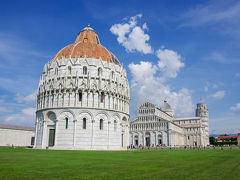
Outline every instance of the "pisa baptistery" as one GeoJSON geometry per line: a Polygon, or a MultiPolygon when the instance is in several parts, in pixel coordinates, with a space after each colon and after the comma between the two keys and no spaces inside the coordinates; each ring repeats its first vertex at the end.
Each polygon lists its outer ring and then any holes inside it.
{"type": "Polygon", "coordinates": [[[127,78],[126,71],[115,56],[101,44],[97,34],[89,25],[81,31],[78,35],[75,42],[61,49],[51,61],[45,65],[40,79],[37,100],[36,122],[35,143],[34,148],[43,149],[47,148],[52,149],[72,149],[95,150],[118,150],[125,149],[129,143],[129,105],[130,99],[129,84],[127,78]]]}

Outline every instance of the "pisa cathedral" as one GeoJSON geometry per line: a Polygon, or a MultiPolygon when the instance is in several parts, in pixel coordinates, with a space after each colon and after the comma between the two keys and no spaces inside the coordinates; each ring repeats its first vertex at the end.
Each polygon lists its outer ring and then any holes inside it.
{"type": "Polygon", "coordinates": [[[135,146],[139,146],[140,145],[145,146],[149,146],[154,147],[158,145],[173,146],[205,146],[209,145],[209,131],[208,110],[206,104],[202,103],[197,103],[196,113],[196,117],[178,118],[174,118],[174,112],[169,104],[165,100],[162,108],[158,108],[153,104],[149,102],[144,103],[138,107],[138,117],[130,122],[130,143],[135,146]]]}
{"type": "Polygon", "coordinates": [[[126,71],[115,56],[101,44],[97,34],[89,25],[79,33],[74,43],[67,46],[60,50],[52,60],[44,66],[38,89],[34,148],[41,149],[71,149],[94,150],[122,150],[127,148],[131,144],[149,146],[163,144],[168,146],[179,145],[208,145],[208,116],[207,109],[205,104],[198,104],[196,113],[197,117],[192,118],[174,119],[174,112],[165,101],[165,109],[159,109],[148,101],[139,107],[139,117],[129,122],[129,114],[130,92],[126,71]]]}

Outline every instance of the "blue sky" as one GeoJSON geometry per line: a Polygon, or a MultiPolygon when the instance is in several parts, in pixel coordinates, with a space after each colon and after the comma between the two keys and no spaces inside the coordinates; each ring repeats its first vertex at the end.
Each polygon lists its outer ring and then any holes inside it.
{"type": "Polygon", "coordinates": [[[167,99],[175,110],[176,117],[194,116],[194,111],[197,102],[207,102],[210,118],[210,127],[211,133],[233,133],[240,132],[240,98],[239,94],[240,86],[240,2],[232,0],[225,1],[221,0],[215,1],[179,1],[175,0],[161,1],[56,1],[10,1],[1,1],[0,13],[0,123],[25,125],[34,126],[34,115],[36,100],[36,92],[40,76],[44,65],[63,47],[74,42],[78,32],[90,23],[98,34],[102,44],[116,55],[127,71],[131,89],[131,118],[136,117],[136,105],[147,99],[155,103],[160,107],[163,100],[167,99]]]}

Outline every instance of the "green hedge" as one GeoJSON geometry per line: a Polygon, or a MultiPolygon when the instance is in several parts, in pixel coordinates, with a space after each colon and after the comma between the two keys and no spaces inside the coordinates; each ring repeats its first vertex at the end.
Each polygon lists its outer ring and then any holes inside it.
{"type": "Polygon", "coordinates": [[[235,142],[215,142],[214,145],[220,145],[218,146],[225,145],[237,145],[239,143],[235,142]]]}

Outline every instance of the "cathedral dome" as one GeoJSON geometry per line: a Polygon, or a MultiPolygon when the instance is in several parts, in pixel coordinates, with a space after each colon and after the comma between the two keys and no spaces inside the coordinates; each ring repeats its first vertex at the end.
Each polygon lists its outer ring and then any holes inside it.
{"type": "Polygon", "coordinates": [[[83,29],[78,35],[76,39],[75,43],[69,45],[60,50],[52,60],[51,62],[56,61],[59,59],[66,58],[85,58],[83,57],[90,58],[100,59],[108,62],[112,62],[116,64],[120,64],[117,58],[108,50],[103,46],[100,43],[97,33],[88,25],[88,26],[83,29]]]}

